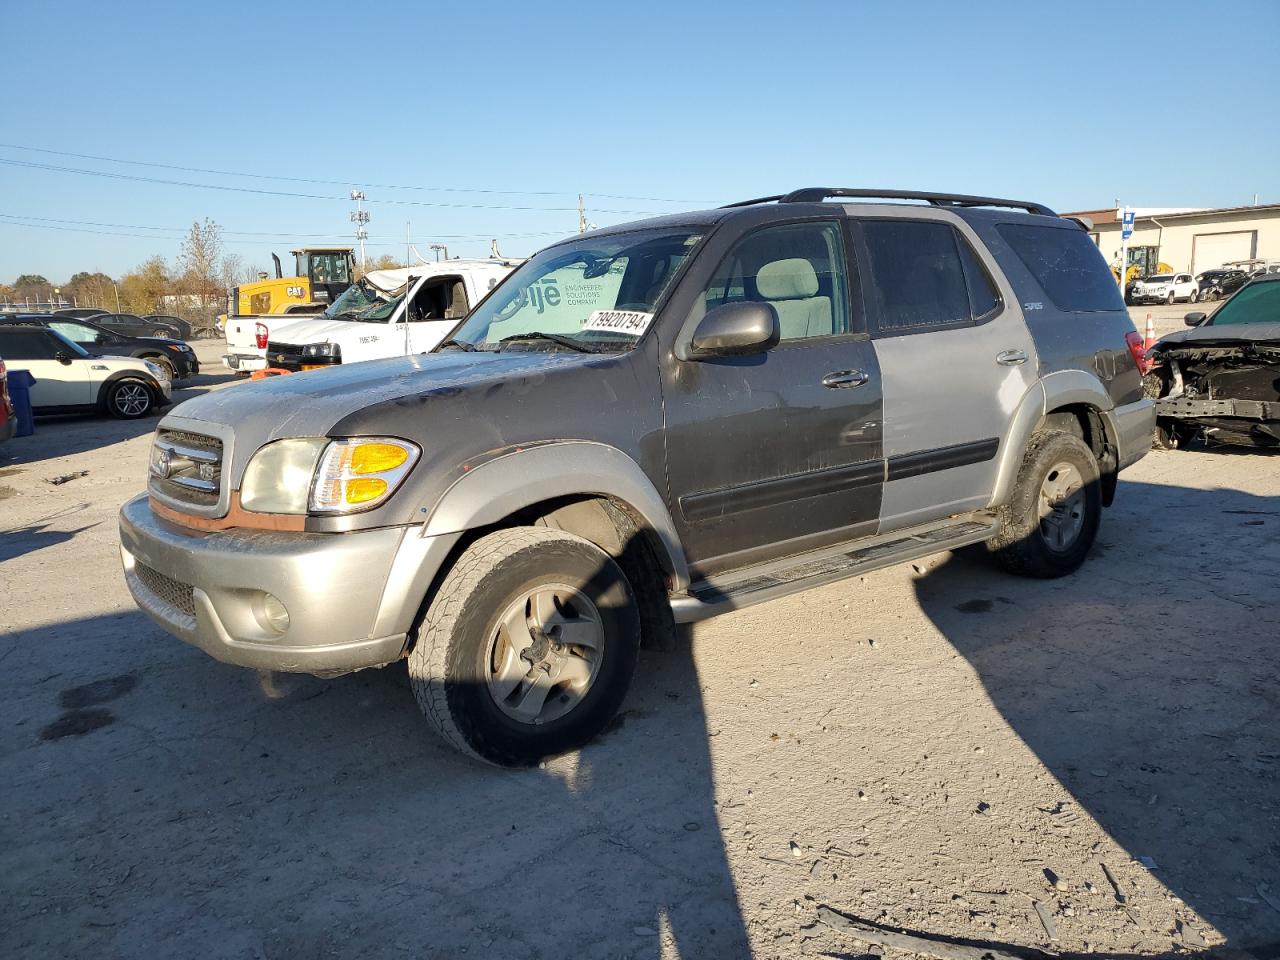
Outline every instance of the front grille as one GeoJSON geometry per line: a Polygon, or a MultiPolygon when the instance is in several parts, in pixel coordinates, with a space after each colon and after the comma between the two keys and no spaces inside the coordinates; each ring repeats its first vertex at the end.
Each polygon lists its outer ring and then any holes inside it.
{"type": "Polygon", "coordinates": [[[181,503],[203,506],[214,506],[218,504],[222,481],[223,451],[222,441],[218,438],[184,431],[161,428],[157,432],[152,448],[149,487],[154,492],[181,503]]]}
{"type": "Polygon", "coordinates": [[[269,366],[278,367],[301,365],[303,357],[303,346],[272,341],[268,341],[266,358],[269,366]]]}
{"type": "Polygon", "coordinates": [[[138,561],[134,566],[134,573],[145,588],[166,605],[177,610],[187,617],[194,619],[195,611],[192,586],[169,577],[138,561]]]}

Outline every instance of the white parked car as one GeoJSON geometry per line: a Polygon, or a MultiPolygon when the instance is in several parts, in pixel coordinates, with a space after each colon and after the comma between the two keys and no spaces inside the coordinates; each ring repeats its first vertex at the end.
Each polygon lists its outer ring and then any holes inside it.
{"type": "Polygon", "coordinates": [[[349,288],[320,315],[283,315],[228,318],[224,366],[237,371],[250,371],[269,367],[297,371],[347,363],[430,352],[520,261],[484,259],[472,260],[454,259],[371,273],[349,288]]]}
{"type": "Polygon", "coordinates": [[[1189,273],[1154,275],[1135,282],[1131,288],[1130,299],[1135,303],[1145,303],[1162,302],[1171,304],[1179,300],[1195,303],[1199,298],[1199,287],[1197,282],[1189,273]]]}
{"type": "Polygon", "coordinates": [[[36,326],[0,325],[0,351],[9,372],[24,370],[29,371],[35,381],[30,390],[32,406],[36,414],[105,412],[122,419],[137,419],[170,404],[172,386],[164,369],[148,360],[129,357],[101,356],[88,351],[54,330],[36,326]]]}

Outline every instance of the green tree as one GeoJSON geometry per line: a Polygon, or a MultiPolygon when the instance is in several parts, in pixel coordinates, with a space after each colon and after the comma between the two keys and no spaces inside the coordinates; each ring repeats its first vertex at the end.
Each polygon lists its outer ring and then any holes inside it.
{"type": "Polygon", "coordinates": [[[94,307],[111,310],[115,310],[114,291],[114,283],[111,277],[101,272],[82,272],[75,273],[62,287],[63,296],[81,307],[94,307]]]}
{"type": "Polygon", "coordinates": [[[140,315],[157,312],[161,309],[161,299],[170,289],[172,283],[166,261],[160,256],[153,256],[131,271],[123,275],[119,283],[119,292],[122,307],[128,311],[140,315]]]}

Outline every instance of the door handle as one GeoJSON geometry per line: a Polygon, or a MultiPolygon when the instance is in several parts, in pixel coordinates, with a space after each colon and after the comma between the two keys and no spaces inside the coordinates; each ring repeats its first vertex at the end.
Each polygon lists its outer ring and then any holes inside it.
{"type": "Polygon", "coordinates": [[[1027,361],[1028,357],[1025,351],[1019,350],[1007,350],[998,354],[996,358],[997,362],[1003,365],[1018,365],[1027,361]]]}
{"type": "Polygon", "coordinates": [[[865,384],[870,378],[865,372],[857,370],[834,371],[823,377],[821,382],[824,387],[839,389],[853,388],[865,384]]]}

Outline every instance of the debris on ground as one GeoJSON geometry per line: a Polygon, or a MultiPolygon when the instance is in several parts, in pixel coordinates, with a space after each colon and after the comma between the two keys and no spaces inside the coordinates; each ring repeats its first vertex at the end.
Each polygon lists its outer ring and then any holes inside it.
{"type": "Polygon", "coordinates": [[[1122,891],[1118,881],[1108,866],[1104,863],[1100,862],[1101,870],[1110,884],[1113,888],[1117,902],[1123,904],[1127,902],[1127,898],[1122,891]]]}
{"type": "Polygon", "coordinates": [[[817,909],[818,920],[835,930],[844,932],[861,941],[943,960],[1037,960],[1050,957],[1048,953],[1031,948],[998,946],[994,944],[976,944],[972,942],[959,942],[946,938],[885,927],[873,922],[843,914],[826,905],[819,905],[817,909]]]}
{"type": "Polygon", "coordinates": [[[52,478],[46,479],[46,482],[52,485],[57,486],[67,483],[73,480],[87,476],[91,472],[87,469],[62,475],[52,478]]]}
{"type": "Polygon", "coordinates": [[[1050,940],[1057,940],[1058,936],[1056,926],[1051,913],[1047,907],[1040,901],[1033,901],[1033,907],[1047,935],[1050,940]]]}

